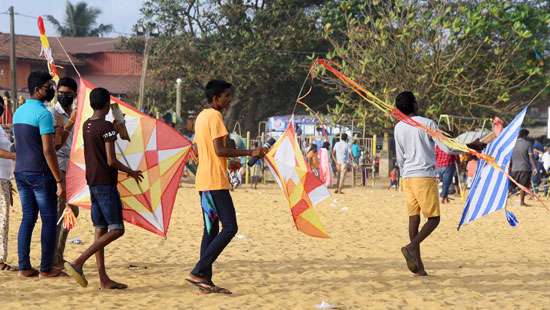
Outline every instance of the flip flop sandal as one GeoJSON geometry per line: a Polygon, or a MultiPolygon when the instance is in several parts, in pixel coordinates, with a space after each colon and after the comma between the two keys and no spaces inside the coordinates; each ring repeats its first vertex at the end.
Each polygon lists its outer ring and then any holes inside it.
{"type": "Polygon", "coordinates": [[[418,271],[418,266],[415,259],[414,258],[406,247],[402,247],[401,250],[402,253],[406,261],[408,269],[413,273],[417,273],[418,271]]]}
{"type": "Polygon", "coordinates": [[[43,279],[46,278],[55,278],[64,277],[68,277],[70,276],[66,273],[62,271],[59,271],[59,273],[54,275],[50,275],[46,276],[47,275],[42,275],[42,273],[39,274],[39,278],[43,279]]]}
{"type": "Polygon", "coordinates": [[[39,271],[33,268],[29,270],[31,270],[31,273],[28,275],[22,275],[20,270],[19,272],[19,276],[22,278],[29,278],[38,277],[40,273],[39,271]]]}
{"type": "Polygon", "coordinates": [[[64,267],[68,274],[82,287],[87,287],[88,283],[87,279],[84,276],[82,271],[79,271],[75,268],[68,262],[64,262],[64,267]]]}
{"type": "Polygon", "coordinates": [[[123,290],[128,288],[128,285],[120,283],[117,283],[112,286],[108,288],[101,288],[100,286],[99,290],[123,290]]]}
{"type": "Polygon", "coordinates": [[[205,281],[195,281],[190,279],[186,279],[186,281],[190,283],[199,288],[202,293],[216,293],[216,286],[209,283],[205,281]]]}
{"type": "Polygon", "coordinates": [[[0,266],[0,271],[17,271],[19,270],[15,267],[13,267],[5,263],[1,263],[0,266]]]}
{"type": "Polygon", "coordinates": [[[224,294],[229,295],[234,294],[231,291],[225,288],[220,287],[216,286],[214,286],[214,290],[213,293],[224,294]]]}

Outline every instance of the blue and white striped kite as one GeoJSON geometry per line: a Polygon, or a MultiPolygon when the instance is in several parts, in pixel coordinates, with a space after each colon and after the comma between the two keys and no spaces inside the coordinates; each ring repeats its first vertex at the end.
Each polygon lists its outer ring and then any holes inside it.
{"type": "MultiPolygon", "coordinates": [[[[480,160],[476,172],[471,188],[466,201],[464,209],[458,228],[488,214],[501,209],[505,207],[508,196],[509,180],[503,173],[496,170],[484,160],[480,160]]],[[[525,107],[502,132],[489,144],[484,152],[496,159],[496,163],[507,172],[513,149],[527,110],[525,107]]],[[[514,216],[515,223],[518,223],[514,216]]],[[[507,212],[507,219],[509,217],[507,212]]]]}

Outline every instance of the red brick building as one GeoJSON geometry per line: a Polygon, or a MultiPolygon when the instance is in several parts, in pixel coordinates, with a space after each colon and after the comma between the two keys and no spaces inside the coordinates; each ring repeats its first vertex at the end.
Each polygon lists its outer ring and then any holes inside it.
{"type": "MultiPolygon", "coordinates": [[[[142,56],[134,51],[119,49],[120,38],[78,37],[61,37],[59,40],[71,58],[82,77],[99,86],[107,88],[115,95],[122,97],[137,93],[141,71],[142,56]]],[[[36,70],[47,70],[46,61],[40,55],[41,44],[38,36],[16,35],[16,50],[17,64],[16,69],[18,94],[28,95],[26,80],[29,73],[36,70]]],[[[9,59],[10,43],[10,35],[5,33],[0,33],[0,93],[11,89],[11,76],[9,59]]],[[[63,68],[59,69],[60,76],[70,76],[78,80],[78,76],[58,41],[55,37],[49,37],[49,42],[51,46],[55,63],[63,68]]]]}

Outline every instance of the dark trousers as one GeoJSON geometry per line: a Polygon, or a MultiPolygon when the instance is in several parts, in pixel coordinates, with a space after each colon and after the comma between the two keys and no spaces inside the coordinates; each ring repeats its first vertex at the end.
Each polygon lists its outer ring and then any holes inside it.
{"type": "MultiPolygon", "coordinates": [[[[228,190],[209,191],[213,199],[218,218],[212,224],[209,234],[207,230],[206,221],[204,224],[203,238],[201,244],[200,259],[194,268],[191,273],[196,276],[212,279],[212,266],[215,261],[236,234],[238,230],[235,209],[230,195],[228,190]],[[219,226],[220,220],[223,228],[219,232],[219,226]]],[[[203,221],[205,221],[205,215],[203,210],[203,221]]]]}
{"type": "Polygon", "coordinates": [[[21,202],[23,216],[19,230],[18,237],[19,270],[28,270],[32,268],[30,260],[30,247],[33,230],[37,220],[39,212],[42,221],[41,242],[41,263],[40,272],[50,272],[53,264],[56,241],[57,201],[56,192],[56,181],[50,173],[23,172],[16,172],[15,175],[16,182],[21,202]]]}
{"type": "Polygon", "coordinates": [[[448,196],[450,187],[452,183],[455,172],[455,167],[456,166],[452,165],[451,166],[443,167],[439,168],[439,176],[440,180],[443,184],[442,187],[442,191],[440,195],[441,198],[447,198],[448,196]]]}

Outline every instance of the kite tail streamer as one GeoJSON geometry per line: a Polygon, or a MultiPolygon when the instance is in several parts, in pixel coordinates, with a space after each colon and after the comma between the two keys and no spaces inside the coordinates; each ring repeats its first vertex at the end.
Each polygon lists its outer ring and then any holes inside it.
{"type": "Polygon", "coordinates": [[[45,32],[45,28],[44,23],[42,16],[38,16],[38,22],[37,20],[40,37],[41,45],[41,49],[40,56],[42,56],[46,59],[49,72],[54,78],[55,81],[59,81],[59,77],[56,66],[54,62],[52,50],[49,44],[49,42],[45,32]]]}
{"type": "Polygon", "coordinates": [[[214,222],[218,220],[218,215],[216,207],[213,199],[210,192],[205,191],[201,193],[201,207],[203,211],[204,219],[207,232],[209,235],[211,232],[212,226],[214,222]]]}
{"type": "Polygon", "coordinates": [[[77,222],[76,217],[73,212],[72,209],[68,207],[64,209],[63,213],[59,219],[57,223],[58,226],[63,220],[63,228],[70,231],[71,230],[75,227],[77,222]]]}

